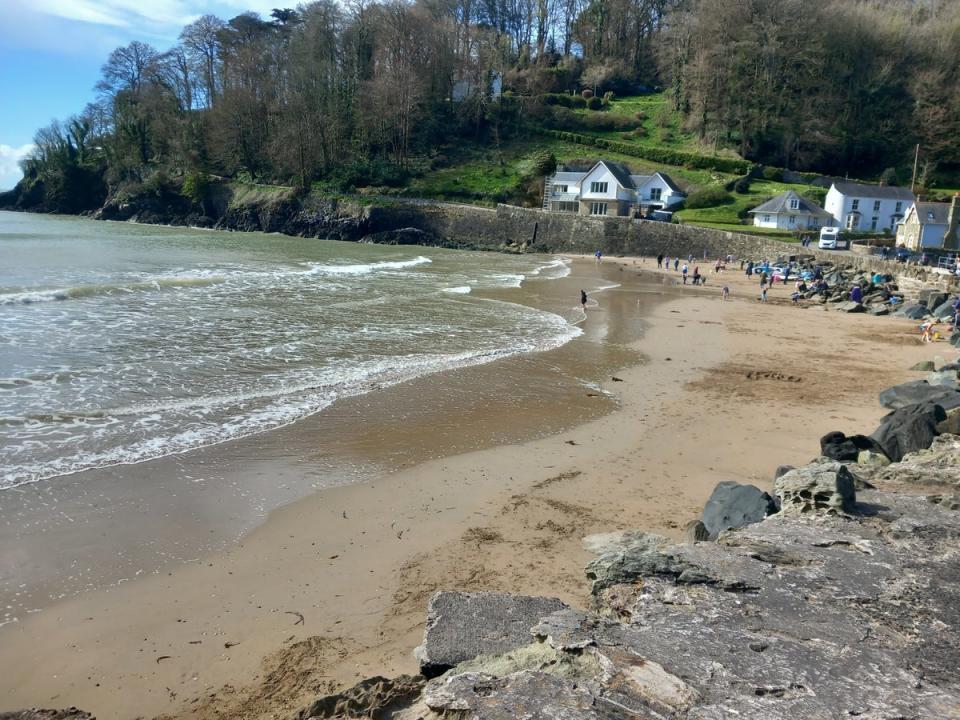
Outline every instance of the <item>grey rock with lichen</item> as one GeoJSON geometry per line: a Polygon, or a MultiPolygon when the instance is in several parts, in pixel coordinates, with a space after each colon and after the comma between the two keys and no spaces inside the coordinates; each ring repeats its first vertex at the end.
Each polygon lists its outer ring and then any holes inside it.
{"type": "Polygon", "coordinates": [[[847,513],[852,511],[855,503],[855,493],[854,478],[845,465],[834,462],[817,462],[795,469],[778,478],[774,483],[774,491],[781,503],[781,514],[799,514],[813,512],[847,513]]]}
{"type": "Polygon", "coordinates": [[[528,643],[529,629],[541,616],[567,606],[558,599],[515,595],[491,592],[436,592],[430,600],[423,644],[414,651],[422,674],[428,677],[439,675],[451,667],[480,654],[501,653],[528,643]]]}
{"type": "Polygon", "coordinates": [[[884,416],[880,425],[871,436],[880,447],[884,454],[894,462],[900,461],[906,454],[930,447],[934,438],[939,434],[938,425],[948,417],[942,405],[926,402],[899,408],[884,416]]]}
{"type": "Polygon", "coordinates": [[[703,509],[701,519],[710,540],[716,539],[720,532],[758,522],[778,510],[776,504],[769,494],[752,485],[742,484],[731,481],[725,481],[717,484],[703,509]]]}

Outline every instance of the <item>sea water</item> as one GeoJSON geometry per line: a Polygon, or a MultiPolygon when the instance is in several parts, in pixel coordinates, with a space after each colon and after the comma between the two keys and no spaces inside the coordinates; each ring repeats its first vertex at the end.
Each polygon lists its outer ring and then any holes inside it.
{"type": "Polygon", "coordinates": [[[269,431],[324,411],[337,401],[433,373],[559,347],[579,334],[576,313],[552,312],[498,299],[495,290],[549,281],[569,275],[569,261],[560,257],[520,256],[348,243],[261,234],[219,232],[0,212],[0,490],[41,482],[93,468],[140,462],[269,431]]]}

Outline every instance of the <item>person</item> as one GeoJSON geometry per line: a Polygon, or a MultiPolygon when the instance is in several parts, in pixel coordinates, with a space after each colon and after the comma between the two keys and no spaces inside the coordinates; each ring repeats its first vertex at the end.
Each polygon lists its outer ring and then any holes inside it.
{"type": "Polygon", "coordinates": [[[921,341],[925,343],[933,342],[934,338],[935,328],[937,323],[934,319],[923,323],[920,328],[922,332],[921,341]]]}
{"type": "Polygon", "coordinates": [[[854,285],[850,292],[849,299],[853,302],[859,304],[862,302],[862,288],[858,285],[854,285]]]}
{"type": "Polygon", "coordinates": [[[659,253],[657,257],[657,265],[658,269],[662,269],[663,261],[664,257],[663,253],[659,253]]]}
{"type": "Polygon", "coordinates": [[[698,266],[695,266],[693,273],[693,285],[700,285],[701,277],[698,266]]]}
{"type": "Polygon", "coordinates": [[[722,291],[722,300],[724,301],[728,300],[729,294],[729,287],[727,286],[723,286],[722,291]]]}
{"type": "Polygon", "coordinates": [[[719,274],[721,271],[722,265],[721,258],[718,257],[716,262],[715,265],[714,270],[715,274],[719,274]]]}
{"type": "Polygon", "coordinates": [[[760,303],[767,303],[767,296],[768,290],[766,284],[761,284],[760,303]]]}
{"type": "Polygon", "coordinates": [[[587,305],[588,297],[584,290],[580,289],[580,299],[582,307],[585,311],[587,305]]]}
{"type": "Polygon", "coordinates": [[[681,270],[683,278],[683,284],[686,285],[687,283],[688,266],[685,262],[681,270]]]}
{"type": "Polygon", "coordinates": [[[602,253],[600,249],[597,249],[595,253],[596,260],[598,263],[602,261],[602,253]]]}
{"type": "Polygon", "coordinates": [[[955,331],[960,323],[960,296],[953,302],[952,307],[954,311],[953,328],[955,331]]]}
{"type": "Polygon", "coordinates": [[[677,271],[679,267],[679,257],[675,257],[674,260],[674,271],[677,271]]]}
{"type": "Polygon", "coordinates": [[[752,277],[753,273],[754,267],[753,261],[748,261],[746,265],[745,273],[747,277],[752,277]]]}

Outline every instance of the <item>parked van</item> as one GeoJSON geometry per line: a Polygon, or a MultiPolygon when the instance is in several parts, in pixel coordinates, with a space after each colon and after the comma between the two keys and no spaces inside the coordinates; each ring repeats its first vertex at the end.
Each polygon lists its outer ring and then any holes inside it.
{"type": "Polygon", "coordinates": [[[839,234],[839,228],[833,227],[823,227],[820,231],[818,246],[819,249],[837,249],[839,234]]]}

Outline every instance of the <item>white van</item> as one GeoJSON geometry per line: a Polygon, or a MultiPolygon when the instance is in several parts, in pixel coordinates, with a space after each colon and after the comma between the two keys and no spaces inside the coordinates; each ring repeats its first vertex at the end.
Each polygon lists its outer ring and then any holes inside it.
{"type": "Polygon", "coordinates": [[[818,246],[819,249],[837,249],[840,231],[839,228],[833,227],[823,227],[820,231],[818,246]]]}

